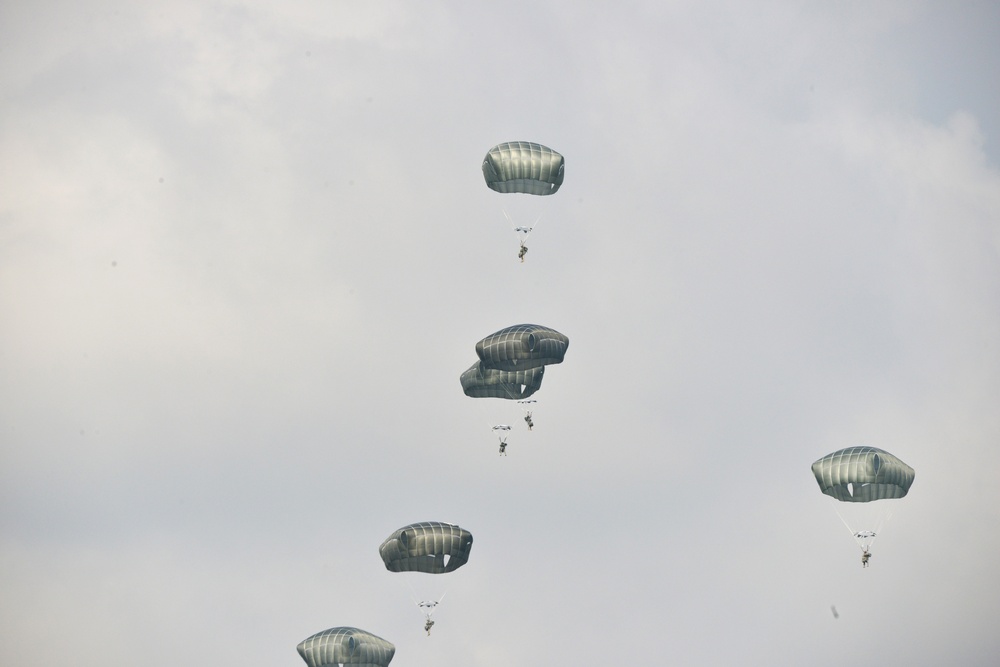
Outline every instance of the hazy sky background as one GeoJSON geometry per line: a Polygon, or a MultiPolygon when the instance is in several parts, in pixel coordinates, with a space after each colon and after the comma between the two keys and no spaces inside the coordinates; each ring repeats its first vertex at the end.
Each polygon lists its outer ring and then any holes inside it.
{"type": "Polygon", "coordinates": [[[995,664],[1000,660],[1000,90],[1000,4],[989,2],[502,2],[7,2],[0,2],[0,661],[6,665],[302,665],[294,646],[314,632],[342,624],[363,628],[397,645],[393,666],[995,664]],[[814,459],[856,443],[886,448],[916,469],[916,481],[877,540],[870,569],[809,471],[814,459]],[[463,396],[457,377],[474,361],[476,340],[522,321],[553,327],[571,338],[565,363],[548,368],[530,434],[515,404],[463,396]],[[469,565],[439,580],[446,593],[429,639],[406,586],[383,567],[376,548],[394,529],[421,519],[457,522],[476,536],[469,565]],[[479,165],[490,146],[510,139],[541,142],[566,156],[566,182],[553,197],[503,196],[486,188],[479,165]],[[523,265],[504,208],[521,224],[541,218],[523,265]],[[517,423],[502,459],[488,423],[517,423]]]}

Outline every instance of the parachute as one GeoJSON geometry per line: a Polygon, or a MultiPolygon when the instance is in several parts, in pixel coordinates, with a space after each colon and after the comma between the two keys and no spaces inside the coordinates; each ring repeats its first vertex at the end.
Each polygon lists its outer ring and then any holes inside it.
{"type": "Polygon", "coordinates": [[[846,519],[838,509],[837,513],[866,555],[886,520],[891,517],[891,513],[884,503],[875,503],[881,500],[899,499],[906,496],[914,480],[915,472],[911,467],[895,456],[883,450],[869,446],[855,446],[836,451],[821,458],[812,464],[812,470],[821,492],[843,503],[851,503],[845,509],[851,520],[846,519]]]}
{"type": "Polygon", "coordinates": [[[430,574],[441,574],[451,572],[467,563],[474,538],[470,532],[456,525],[440,522],[430,521],[411,524],[394,531],[379,547],[379,553],[387,569],[392,572],[422,572],[430,574]]]}
{"type": "Polygon", "coordinates": [[[515,371],[541,367],[545,365],[562,363],[569,344],[568,338],[554,329],[538,325],[522,324],[511,326],[494,333],[476,343],[476,351],[483,365],[488,368],[505,371],[515,371]]]}
{"type": "Polygon", "coordinates": [[[514,141],[499,144],[490,149],[484,158],[482,169],[487,186],[493,190],[502,193],[520,193],[536,195],[550,195],[557,192],[564,179],[565,163],[563,156],[550,148],[534,142],[514,141]]]}
{"type": "Polygon", "coordinates": [[[843,502],[869,502],[882,499],[897,499],[905,496],[914,480],[915,473],[913,469],[892,454],[871,446],[857,446],[840,450],[823,457],[812,464],[812,470],[823,493],[843,502]]]}
{"type": "MultiPolygon", "coordinates": [[[[379,553],[387,570],[396,573],[417,573],[439,575],[453,572],[468,562],[473,540],[472,533],[454,524],[434,521],[428,521],[407,525],[393,532],[379,547],[379,553]]],[[[430,618],[445,595],[418,594],[408,574],[404,574],[404,578],[414,598],[414,602],[425,619],[424,629],[429,633],[434,623],[430,618]]],[[[440,589],[434,584],[435,593],[440,589]]]]}
{"type": "Polygon", "coordinates": [[[309,667],[331,667],[343,665],[357,665],[363,667],[387,667],[394,656],[395,646],[386,640],[360,629],[349,627],[336,627],[315,634],[299,643],[297,647],[297,651],[309,667]]]}
{"type": "MultiPolygon", "coordinates": [[[[556,193],[563,182],[565,170],[565,160],[561,154],[545,146],[533,142],[515,141],[498,144],[488,151],[482,163],[482,170],[487,186],[494,191],[507,194],[516,193],[544,196],[556,193]]],[[[529,226],[515,223],[504,208],[504,214],[518,238],[519,244],[518,258],[523,263],[528,250],[526,242],[533,229],[538,223],[540,218],[536,218],[534,225],[529,226]]]]}
{"type": "Polygon", "coordinates": [[[544,367],[533,368],[515,371],[501,371],[485,367],[481,362],[477,362],[461,374],[460,381],[465,395],[475,398],[484,398],[488,397],[515,400],[520,400],[532,395],[540,388],[544,373],[544,367]]]}
{"type": "Polygon", "coordinates": [[[525,401],[541,388],[546,365],[563,363],[570,340],[563,334],[551,328],[532,324],[520,324],[504,328],[480,340],[475,346],[479,360],[460,375],[460,383],[466,396],[474,398],[497,398],[516,401],[526,413],[524,420],[530,431],[534,424],[529,406],[536,401],[525,401]]]}

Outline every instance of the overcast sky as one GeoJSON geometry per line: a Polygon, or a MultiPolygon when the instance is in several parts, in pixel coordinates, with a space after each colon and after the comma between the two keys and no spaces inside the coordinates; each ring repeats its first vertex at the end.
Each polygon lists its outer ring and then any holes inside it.
{"type": "Polygon", "coordinates": [[[1000,654],[1000,111],[1000,4],[989,2],[501,2],[70,2],[0,2],[0,662],[6,665],[302,665],[295,644],[329,626],[357,626],[396,644],[396,666],[998,664],[1000,654]],[[916,481],[875,542],[870,569],[809,470],[819,456],[860,443],[888,450],[916,469],[916,481]],[[571,340],[564,364],[548,368],[530,433],[511,402],[464,397],[457,378],[475,359],[476,340],[522,321],[556,328],[571,340]],[[428,584],[446,593],[429,638],[401,576],[386,572],[376,549],[394,529],[423,519],[456,522],[476,537],[469,564],[428,584]],[[486,188],[479,165],[490,146],[509,140],[539,141],[566,156],[566,182],[555,196],[501,195],[486,188]],[[524,265],[504,210],[519,224],[537,224],[524,265]],[[488,425],[514,423],[505,459],[488,425]]]}

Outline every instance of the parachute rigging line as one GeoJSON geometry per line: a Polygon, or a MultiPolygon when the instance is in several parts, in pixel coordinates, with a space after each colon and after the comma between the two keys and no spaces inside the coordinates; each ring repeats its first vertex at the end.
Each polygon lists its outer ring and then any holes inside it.
{"type": "MultiPolygon", "coordinates": [[[[508,383],[499,383],[503,389],[505,393],[507,393],[509,399],[514,401],[518,400],[518,396],[514,395],[507,386],[508,383]]],[[[482,361],[477,368],[478,378],[485,383],[485,376],[482,371],[482,361]]]]}
{"type": "MultiPolygon", "coordinates": [[[[892,509],[882,506],[876,516],[875,527],[872,533],[870,541],[866,542],[869,548],[873,546],[875,540],[882,531],[885,524],[892,516],[892,509]]],[[[862,551],[866,550],[864,541],[858,537],[861,531],[853,529],[836,507],[834,507],[836,513],[851,535],[855,540],[862,551]]]]}
{"type": "Polygon", "coordinates": [[[404,584],[409,588],[412,600],[414,604],[426,618],[429,618],[438,604],[444,599],[448,591],[448,586],[446,586],[444,591],[436,601],[432,599],[429,604],[427,600],[419,600],[419,596],[409,580],[404,577],[404,584]],[[422,611],[427,608],[430,611],[422,611]]]}

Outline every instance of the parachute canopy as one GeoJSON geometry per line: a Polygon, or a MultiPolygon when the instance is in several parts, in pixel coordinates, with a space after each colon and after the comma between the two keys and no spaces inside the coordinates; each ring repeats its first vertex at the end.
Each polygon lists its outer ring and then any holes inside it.
{"type": "Polygon", "coordinates": [[[553,329],[535,324],[519,324],[502,329],[476,343],[476,351],[480,360],[461,374],[460,381],[465,395],[475,398],[491,397],[512,400],[521,400],[530,396],[540,389],[546,365],[562,363],[569,344],[568,337],[553,329]]]}
{"type": "Polygon", "coordinates": [[[464,392],[467,396],[475,398],[482,398],[486,397],[519,400],[530,396],[540,388],[544,373],[544,367],[533,368],[515,371],[503,371],[487,368],[480,362],[475,363],[460,376],[460,381],[464,392]]]}
{"type": "Polygon", "coordinates": [[[505,328],[479,341],[476,345],[476,351],[484,367],[498,370],[513,371],[540,367],[550,364],[557,364],[563,361],[569,342],[567,337],[551,328],[532,324],[520,324],[505,328]]]}
{"type": "Polygon", "coordinates": [[[565,164],[563,156],[557,152],[538,143],[519,141],[500,143],[490,149],[483,161],[482,168],[487,186],[500,193],[521,193],[537,195],[550,195],[556,193],[563,181],[565,164]]]}
{"type": "Polygon", "coordinates": [[[394,645],[386,640],[360,629],[349,627],[336,627],[315,634],[299,643],[297,647],[298,652],[309,667],[332,667],[346,664],[367,667],[387,667],[393,658],[395,650],[394,645]]]}
{"type": "Polygon", "coordinates": [[[422,572],[432,574],[442,574],[456,570],[468,561],[473,541],[472,533],[458,526],[441,522],[430,521],[411,524],[394,531],[379,547],[379,553],[388,571],[396,572],[422,572]]]}
{"type": "Polygon", "coordinates": [[[882,499],[895,499],[905,497],[914,480],[916,471],[895,456],[878,448],[867,446],[854,446],[837,451],[823,457],[812,464],[812,470],[823,493],[844,502],[869,502],[882,499]]]}

